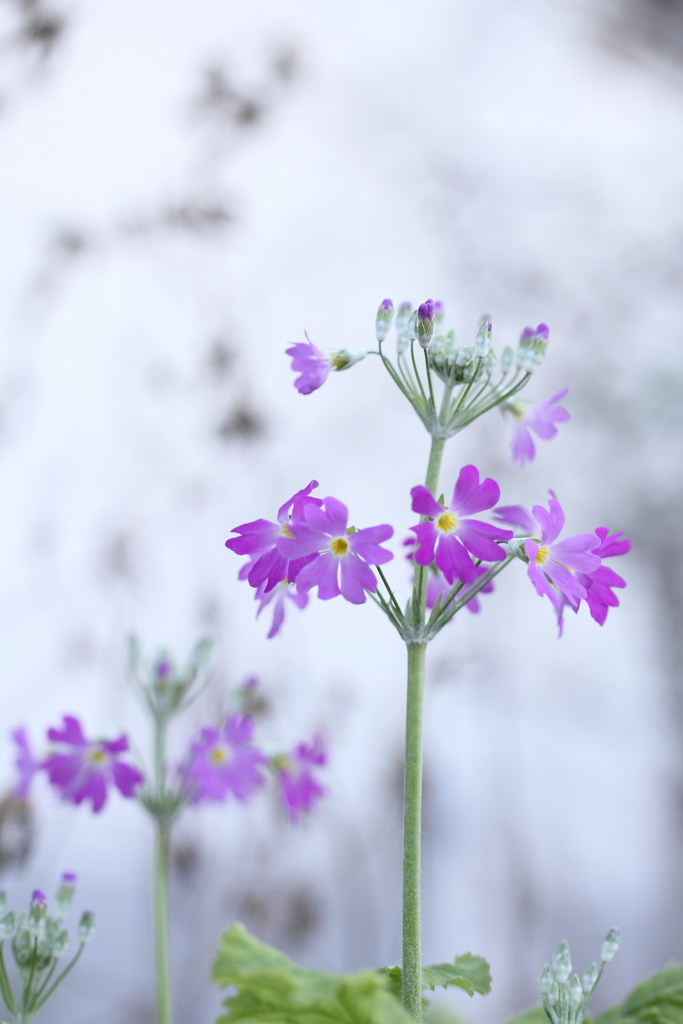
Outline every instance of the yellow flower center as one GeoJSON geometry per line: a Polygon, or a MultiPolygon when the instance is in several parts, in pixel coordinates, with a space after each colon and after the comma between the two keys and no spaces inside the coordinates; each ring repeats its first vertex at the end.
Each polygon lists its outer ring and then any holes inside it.
{"type": "Polygon", "coordinates": [[[447,534],[451,532],[456,528],[458,524],[456,516],[450,512],[445,512],[440,515],[436,521],[436,527],[442,532],[447,534]]]}
{"type": "Polygon", "coordinates": [[[522,419],[526,412],[526,404],[520,401],[508,401],[504,407],[517,419],[522,419]]]}
{"type": "Polygon", "coordinates": [[[290,539],[294,538],[292,534],[287,523],[281,523],[280,534],[285,537],[290,539]]]}
{"type": "Polygon", "coordinates": [[[99,767],[107,763],[108,759],[108,756],[106,752],[99,749],[93,749],[88,753],[89,760],[95,765],[99,767]]]}
{"type": "Polygon", "coordinates": [[[330,547],[333,554],[338,557],[347,555],[349,548],[349,541],[344,537],[337,537],[330,542],[330,547]]]}
{"type": "Polygon", "coordinates": [[[536,555],[535,560],[536,565],[545,565],[549,558],[550,548],[547,546],[539,546],[538,551],[536,555]]]}
{"type": "Polygon", "coordinates": [[[224,745],[218,745],[212,749],[207,759],[213,764],[217,766],[223,765],[229,762],[231,755],[229,748],[224,745]]]}

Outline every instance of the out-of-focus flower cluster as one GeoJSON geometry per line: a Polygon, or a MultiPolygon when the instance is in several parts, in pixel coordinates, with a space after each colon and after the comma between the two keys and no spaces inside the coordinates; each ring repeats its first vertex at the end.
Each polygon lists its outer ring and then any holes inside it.
{"type": "MultiPolygon", "coordinates": [[[[310,744],[299,743],[289,752],[267,755],[254,741],[255,721],[249,716],[236,712],[229,715],[221,725],[202,727],[178,764],[170,767],[164,790],[166,812],[174,814],[184,806],[225,801],[229,796],[243,803],[265,784],[267,771],[275,777],[282,805],[292,821],[300,821],[301,813],[310,811],[325,791],[315,774],[327,761],[326,745],[322,737],[315,735],[310,744]]],[[[109,789],[117,789],[124,798],[138,797],[153,814],[160,813],[158,795],[153,795],[143,772],[123,758],[129,748],[128,736],[123,735],[114,740],[88,740],[78,718],[66,714],[61,727],[47,729],[47,749],[41,757],[33,752],[25,727],[16,728],[12,734],[15,743],[17,778],[14,795],[25,799],[36,775],[43,773],[63,800],[77,805],[86,802],[96,814],[105,806],[109,789]]],[[[156,667],[170,679],[174,670],[170,662],[165,661],[156,667]]],[[[246,685],[253,691],[253,677],[246,685]]]]}

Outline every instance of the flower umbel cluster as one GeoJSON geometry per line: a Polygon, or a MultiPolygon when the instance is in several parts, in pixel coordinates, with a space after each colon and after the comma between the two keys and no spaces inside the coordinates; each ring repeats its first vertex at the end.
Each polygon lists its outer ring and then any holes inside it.
{"type": "Polygon", "coordinates": [[[619,947],[619,928],[614,928],[609,931],[602,944],[599,969],[594,961],[580,980],[577,974],[570,978],[572,967],[569,944],[565,941],[560,942],[553,957],[553,965],[545,964],[539,978],[539,987],[542,997],[543,1007],[550,1024],[582,1024],[585,1018],[590,1000],[602,976],[605,965],[613,959],[619,947]]]}
{"type": "Polygon", "coordinates": [[[54,911],[49,914],[45,894],[37,889],[33,891],[28,911],[18,915],[7,909],[5,893],[0,893],[0,990],[10,1024],[28,1024],[47,1001],[67,974],[72,970],[92,935],[94,927],[94,916],[87,910],[81,916],[77,931],[79,944],[75,955],[60,973],[56,974],[58,965],[68,949],[69,935],[64,923],[74,898],[76,877],[73,873],[63,873],[56,895],[54,911]],[[10,949],[19,974],[19,991],[15,992],[11,984],[4,959],[4,945],[11,940],[10,949]]]}
{"type": "Polygon", "coordinates": [[[493,323],[488,313],[478,321],[473,345],[459,345],[453,328],[444,329],[445,310],[442,302],[428,299],[413,310],[411,302],[401,302],[394,319],[394,303],[387,297],[379,306],[374,326],[378,350],[344,349],[326,355],[308,339],[287,349],[293,371],[298,374],[293,384],[302,395],[309,395],[325,383],[331,370],[349,369],[368,354],[378,355],[394,382],[409,401],[433,438],[444,439],[452,436],[484,413],[497,406],[516,423],[512,444],[513,459],[522,465],[534,459],[536,450],[531,432],[543,439],[553,438],[557,432],[556,423],[567,422],[570,414],[556,403],[568,392],[562,388],[545,401],[531,405],[515,397],[525,386],[545,358],[550,332],[546,324],[524,328],[516,347],[505,346],[499,359],[493,346],[493,323]],[[394,322],[396,332],[396,363],[391,360],[382,347],[394,322]],[[440,378],[444,386],[441,402],[437,405],[432,374],[440,378]],[[420,372],[416,354],[424,350],[424,372],[420,372]]]}

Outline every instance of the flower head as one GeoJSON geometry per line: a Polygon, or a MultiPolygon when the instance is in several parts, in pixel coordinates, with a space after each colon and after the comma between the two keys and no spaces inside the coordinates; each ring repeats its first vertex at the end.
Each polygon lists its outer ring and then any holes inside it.
{"type": "Polygon", "coordinates": [[[429,565],[433,560],[451,585],[456,578],[469,585],[476,577],[475,567],[470,557],[488,561],[501,561],[506,556],[497,542],[511,539],[512,532],[478,520],[461,517],[488,509],[495,505],[500,495],[499,485],[491,477],[479,482],[479,471],[472,465],[461,468],[448,509],[438,502],[426,487],[418,486],[411,489],[413,511],[431,518],[411,528],[420,543],[414,556],[419,565],[429,565]]]}
{"type": "Polygon", "coordinates": [[[302,520],[306,506],[320,507],[323,501],[311,496],[311,491],[319,486],[317,480],[311,480],[306,487],[298,491],[281,506],[277,514],[277,523],[261,519],[234,527],[232,532],[241,535],[224,542],[227,548],[240,555],[249,555],[251,560],[240,573],[240,578],[246,578],[252,587],[258,588],[265,584],[264,593],[268,593],[280,582],[286,579],[293,583],[303,563],[299,558],[288,557],[282,541],[292,537],[292,525],[302,520]]]}
{"type": "Polygon", "coordinates": [[[535,328],[525,327],[520,338],[515,356],[516,365],[526,373],[532,373],[543,361],[548,344],[549,330],[547,324],[541,323],[535,328]]]}
{"type": "Polygon", "coordinates": [[[520,399],[510,399],[502,405],[502,411],[512,416],[515,422],[511,446],[514,460],[523,466],[535,458],[535,446],[531,431],[544,440],[554,437],[557,433],[556,423],[567,422],[570,418],[568,412],[557,403],[567,394],[567,387],[560,389],[543,402],[531,405],[520,399]]]}
{"type": "Polygon", "coordinates": [[[434,330],[435,322],[435,302],[431,299],[429,299],[418,307],[415,328],[418,342],[423,349],[429,348],[434,330]]]}
{"type": "MultiPolygon", "coordinates": [[[[267,635],[268,640],[275,637],[279,632],[284,621],[286,601],[290,601],[301,610],[308,604],[308,595],[304,593],[299,593],[296,589],[295,583],[291,583],[287,578],[277,584],[275,588],[266,592],[264,583],[257,589],[255,597],[259,604],[257,619],[265,607],[274,601],[273,616],[270,629],[267,635]]],[[[309,556],[312,561],[314,556],[309,556]]]]}
{"type": "Polygon", "coordinates": [[[379,343],[385,340],[389,332],[394,316],[394,306],[392,300],[387,298],[382,301],[378,309],[376,317],[376,337],[379,343]]]}
{"type": "Polygon", "coordinates": [[[191,803],[210,801],[223,801],[230,792],[239,801],[244,802],[263,782],[263,777],[259,769],[268,759],[252,744],[253,720],[233,713],[220,728],[206,727],[202,729],[199,740],[191,745],[187,761],[182,770],[183,789],[191,803]]]}
{"type": "Polygon", "coordinates": [[[78,719],[72,716],[64,716],[62,729],[48,729],[48,738],[55,748],[40,765],[47,773],[51,784],[60,791],[63,799],[76,804],[90,800],[95,813],[99,812],[106,802],[108,786],[114,785],[125,798],[133,797],[137,788],[144,780],[137,768],[120,760],[120,755],[128,750],[128,739],[124,734],[114,741],[90,741],[86,739],[78,719]]]}
{"type": "Polygon", "coordinates": [[[325,383],[330,371],[330,359],[310,341],[306,332],[305,334],[307,341],[294,344],[287,349],[285,353],[291,357],[291,367],[294,372],[301,374],[294,380],[294,385],[301,395],[307,395],[318,389],[325,383]]]}
{"type": "MultiPolygon", "coordinates": [[[[586,589],[586,603],[593,619],[602,626],[606,620],[609,608],[619,606],[619,601],[613,590],[626,587],[626,581],[607,565],[601,564],[597,569],[589,573],[578,573],[578,580],[586,589]]],[[[594,554],[601,558],[620,556],[629,552],[631,548],[631,542],[620,533],[610,535],[607,527],[597,527],[595,533],[601,543],[594,550],[594,554]]],[[[563,631],[563,615],[565,607],[569,605],[576,614],[580,605],[572,606],[562,595],[556,609],[558,624],[558,635],[561,636],[563,631]]]]}
{"type": "Polygon", "coordinates": [[[301,743],[289,754],[277,755],[272,759],[272,764],[277,776],[280,787],[280,794],[283,805],[291,821],[297,823],[300,819],[301,811],[310,812],[318,800],[324,795],[325,791],[313,774],[314,767],[321,767],[327,763],[327,749],[322,736],[316,735],[309,744],[301,743]]]}
{"type": "Polygon", "coordinates": [[[335,497],[325,497],[323,508],[307,504],[302,519],[291,525],[292,538],[283,543],[282,550],[290,553],[292,559],[316,556],[300,569],[296,577],[297,590],[303,594],[317,585],[320,599],[327,600],[340,595],[352,603],[359,604],[366,602],[365,591],[376,592],[377,582],[370,566],[384,564],[393,558],[392,553],[379,545],[393,535],[393,528],[388,524],[347,532],[348,508],[335,497]]]}

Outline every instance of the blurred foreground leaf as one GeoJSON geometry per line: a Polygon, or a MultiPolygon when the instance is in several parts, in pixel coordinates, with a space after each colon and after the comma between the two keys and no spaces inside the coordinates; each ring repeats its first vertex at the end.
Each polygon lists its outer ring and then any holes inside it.
{"type": "MultiPolygon", "coordinates": [[[[467,953],[457,957],[453,963],[444,963],[422,967],[423,989],[433,990],[440,985],[446,988],[452,986],[460,987],[471,996],[476,992],[486,996],[491,990],[491,977],[488,963],[484,958],[467,953]]],[[[389,990],[400,998],[402,973],[400,965],[392,967],[380,969],[379,973],[387,977],[389,990]]]]}
{"type": "Polygon", "coordinates": [[[620,1005],[608,1011],[596,1019],[595,1024],[683,1024],[683,965],[673,963],[635,988],[620,1005]]]}
{"type": "Polygon", "coordinates": [[[283,954],[253,937],[239,924],[234,924],[221,936],[212,976],[220,987],[235,986],[239,991],[225,1000],[226,1013],[218,1019],[217,1024],[331,1024],[411,1024],[411,1019],[391,992],[388,977],[375,971],[368,971],[339,975],[324,971],[313,971],[300,967],[283,954]]]}

